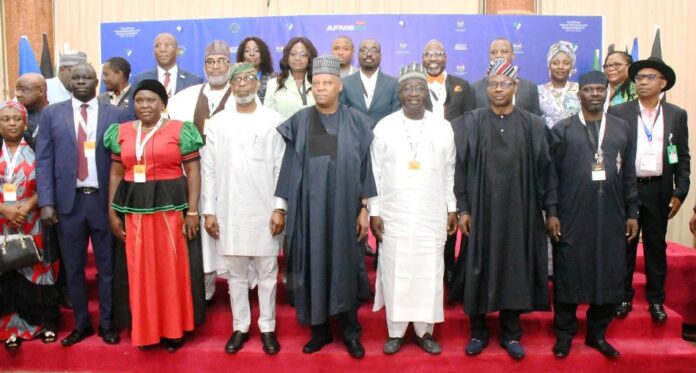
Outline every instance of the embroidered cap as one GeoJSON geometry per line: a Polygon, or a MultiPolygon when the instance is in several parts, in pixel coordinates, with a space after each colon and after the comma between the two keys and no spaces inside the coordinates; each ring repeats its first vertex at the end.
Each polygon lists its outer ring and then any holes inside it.
{"type": "Polygon", "coordinates": [[[312,75],[327,74],[335,75],[340,77],[340,62],[336,56],[330,55],[323,55],[317,57],[313,59],[312,75]]]}
{"type": "Polygon", "coordinates": [[[414,62],[410,64],[402,67],[401,66],[398,82],[401,83],[407,80],[414,79],[419,79],[423,80],[427,82],[427,75],[426,71],[421,64],[414,62]]]}

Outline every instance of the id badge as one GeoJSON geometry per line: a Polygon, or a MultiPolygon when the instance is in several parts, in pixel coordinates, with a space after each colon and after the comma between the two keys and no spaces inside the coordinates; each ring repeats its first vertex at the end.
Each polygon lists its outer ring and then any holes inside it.
{"type": "Polygon", "coordinates": [[[94,158],[96,155],[96,142],[94,141],[85,141],[84,144],[84,153],[86,158],[94,158]]]}
{"type": "Polygon", "coordinates": [[[599,163],[593,163],[592,166],[592,180],[595,181],[602,181],[606,180],[606,174],[605,169],[603,164],[599,163]]]}
{"type": "Polygon", "coordinates": [[[8,183],[4,183],[3,186],[3,201],[6,202],[13,202],[17,201],[17,186],[14,184],[8,183]]]}
{"type": "Polygon", "coordinates": [[[421,163],[418,161],[409,161],[409,162],[408,166],[409,170],[420,170],[421,166],[421,163]]]}
{"type": "Polygon", "coordinates": [[[146,166],[144,165],[135,165],[134,168],[134,182],[137,183],[145,183],[146,181],[146,166]]]}
{"type": "Polygon", "coordinates": [[[678,158],[677,149],[676,145],[668,145],[667,148],[668,163],[671,165],[677,164],[678,162],[678,158]]]}
{"type": "Polygon", "coordinates": [[[206,119],[204,120],[203,129],[203,135],[207,135],[207,129],[210,123],[210,119],[206,119]]]}
{"type": "Polygon", "coordinates": [[[644,153],[641,155],[640,170],[645,171],[653,171],[651,172],[657,171],[657,155],[654,153],[644,153]]]}

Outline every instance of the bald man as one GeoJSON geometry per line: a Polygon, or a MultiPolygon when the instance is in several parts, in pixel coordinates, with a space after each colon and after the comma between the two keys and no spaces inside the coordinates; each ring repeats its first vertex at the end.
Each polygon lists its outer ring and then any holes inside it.
{"type": "MultiPolygon", "coordinates": [[[[541,111],[539,103],[539,96],[537,86],[533,82],[520,78],[517,84],[517,90],[515,94],[513,103],[516,107],[536,115],[541,116],[541,111]]],[[[499,57],[503,57],[508,61],[513,63],[515,56],[513,46],[511,41],[505,38],[496,38],[491,43],[489,49],[489,60],[499,57]]],[[[489,106],[487,91],[487,78],[484,78],[474,83],[472,87],[475,97],[476,108],[485,107],[489,106]]]]}
{"type": "Polygon", "coordinates": [[[160,81],[165,87],[170,97],[182,90],[191,86],[204,83],[203,79],[199,76],[195,74],[179,68],[177,64],[178,44],[175,36],[169,33],[159,33],[155,39],[153,47],[154,55],[157,65],[156,69],[147,71],[139,74],[135,76],[133,85],[137,86],[140,81],[147,79],[154,79],[160,81]]]}
{"type": "Polygon", "coordinates": [[[49,103],[47,97],[47,86],[46,81],[42,75],[35,73],[28,73],[19,77],[16,83],[16,90],[15,92],[17,101],[26,107],[28,114],[27,132],[32,135],[32,139],[35,139],[41,112],[49,103]]]}

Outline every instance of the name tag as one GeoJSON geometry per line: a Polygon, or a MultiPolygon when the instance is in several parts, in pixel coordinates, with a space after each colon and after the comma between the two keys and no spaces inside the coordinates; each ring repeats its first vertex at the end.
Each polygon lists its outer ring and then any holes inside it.
{"type": "Polygon", "coordinates": [[[94,141],[85,141],[84,144],[84,153],[86,158],[94,158],[96,155],[96,142],[94,141]]]}
{"type": "Polygon", "coordinates": [[[134,182],[137,183],[145,183],[146,181],[146,166],[144,165],[135,165],[134,168],[134,182]]]}
{"type": "Polygon", "coordinates": [[[667,148],[668,162],[671,166],[678,163],[678,158],[677,149],[676,145],[669,145],[667,148]]]}
{"type": "Polygon", "coordinates": [[[649,152],[646,152],[641,154],[640,170],[645,171],[657,171],[657,154],[649,152]]]}
{"type": "Polygon", "coordinates": [[[592,166],[592,180],[595,181],[602,181],[606,180],[606,174],[605,169],[603,164],[593,163],[592,166]]]}
{"type": "Polygon", "coordinates": [[[207,135],[207,132],[206,131],[208,127],[210,119],[205,119],[203,125],[203,134],[206,135],[207,135]]]}
{"type": "Polygon", "coordinates": [[[418,161],[409,161],[409,162],[408,166],[409,170],[420,170],[421,166],[421,163],[418,161]]]}
{"type": "Polygon", "coordinates": [[[14,184],[8,183],[4,183],[3,186],[3,198],[4,202],[12,202],[17,201],[17,186],[14,184]]]}

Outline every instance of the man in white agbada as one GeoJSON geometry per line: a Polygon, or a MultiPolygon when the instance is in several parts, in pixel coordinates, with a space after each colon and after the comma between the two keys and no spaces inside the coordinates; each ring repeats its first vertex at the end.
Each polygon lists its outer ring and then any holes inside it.
{"type": "MultiPolygon", "coordinates": [[[[203,137],[205,133],[205,127],[209,120],[224,110],[228,100],[232,94],[229,82],[230,56],[230,49],[228,44],[221,40],[215,40],[206,46],[204,57],[204,67],[207,83],[195,85],[185,89],[170,98],[168,108],[169,118],[194,122],[203,137]]],[[[201,242],[203,258],[203,266],[205,274],[205,297],[206,301],[212,300],[215,290],[215,281],[216,275],[228,277],[226,265],[216,254],[215,243],[208,234],[204,233],[201,236],[201,242]]],[[[205,158],[205,147],[200,150],[201,159],[205,158]]],[[[201,224],[204,224],[204,219],[201,219],[201,224]]],[[[204,180],[204,173],[200,178],[204,180]]],[[[230,100],[230,105],[235,101],[230,100]]]]}
{"type": "Polygon", "coordinates": [[[237,63],[230,68],[230,80],[236,107],[231,106],[211,119],[206,130],[205,156],[202,160],[203,169],[202,200],[205,229],[215,241],[216,252],[222,258],[230,274],[228,281],[233,317],[233,334],[224,348],[227,353],[237,353],[248,339],[251,320],[248,294],[249,274],[252,268],[257,275],[260,315],[258,322],[264,351],[269,354],[276,354],[280,349],[275,333],[275,308],[278,267],[277,258],[282,243],[287,205],[284,200],[274,197],[274,193],[286,144],[275,128],[283,121],[279,113],[258,104],[254,99],[258,86],[255,69],[248,63],[237,63]]]}
{"type": "Polygon", "coordinates": [[[377,272],[374,312],[386,306],[387,321],[389,337],[383,347],[384,354],[393,354],[400,351],[409,322],[413,322],[417,345],[430,354],[439,354],[442,350],[432,336],[434,323],[444,321],[443,300],[444,247],[447,236],[456,230],[456,201],[453,190],[456,153],[453,132],[448,121],[425,110],[428,91],[426,74],[421,65],[413,63],[401,69],[398,94],[403,109],[386,117],[376,125],[371,149],[373,170],[379,196],[369,199],[370,224],[372,232],[380,243],[381,252],[377,272]]]}

